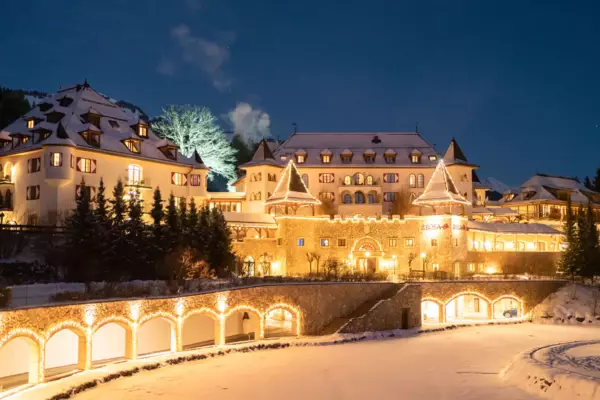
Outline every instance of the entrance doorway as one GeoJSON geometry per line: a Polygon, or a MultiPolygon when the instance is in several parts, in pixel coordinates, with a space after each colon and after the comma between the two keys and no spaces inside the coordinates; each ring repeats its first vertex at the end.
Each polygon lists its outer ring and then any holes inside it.
{"type": "Polygon", "coordinates": [[[359,258],[358,261],[358,266],[360,271],[363,271],[367,273],[375,273],[376,271],[377,261],[375,257],[368,257],[366,258],[359,258]]]}

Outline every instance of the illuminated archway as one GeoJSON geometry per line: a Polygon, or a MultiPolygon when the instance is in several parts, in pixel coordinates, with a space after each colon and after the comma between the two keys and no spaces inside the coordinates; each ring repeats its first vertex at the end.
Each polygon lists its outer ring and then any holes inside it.
{"type": "Polygon", "coordinates": [[[92,330],[91,349],[91,362],[95,365],[100,365],[125,359],[132,359],[137,357],[133,346],[135,342],[133,329],[131,321],[127,320],[126,318],[113,316],[102,320],[95,324],[92,330]]]}
{"type": "Polygon", "coordinates": [[[421,307],[422,323],[435,323],[444,322],[445,319],[444,314],[444,303],[434,298],[426,298],[428,297],[422,299],[421,303],[421,307]]]}
{"type": "Polygon", "coordinates": [[[137,355],[146,355],[165,352],[175,352],[177,349],[177,322],[175,317],[168,313],[164,312],[157,312],[143,317],[139,323],[139,327],[137,331],[137,355]]]}
{"type": "Polygon", "coordinates": [[[520,318],[524,316],[524,305],[522,300],[517,297],[513,295],[504,295],[499,297],[492,302],[492,318],[501,320],[503,319],[520,318]]]}
{"type": "Polygon", "coordinates": [[[299,309],[288,304],[282,303],[278,303],[267,308],[264,313],[264,328],[266,337],[295,336],[301,336],[301,313],[299,309]]]}
{"type": "Polygon", "coordinates": [[[239,341],[263,339],[264,335],[263,315],[258,309],[248,306],[239,306],[231,309],[224,315],[223,322],[223,333],[226,344],[239,341]]]}
{"type": "Polygon", "coordinates": [[[17,386],[28,383],[32,384],[41,383],[44,379],[43,354],[44,339],[32,331],[22,329],[18,329],[7,334],[0,342],[0,377],[22,375],[22,379],[15,377],[13,386],[17,386]],[[24,356],[28,353],[28,357],[24,356]]]}
{"type": "Polygon", "coordinates": [[[88,364],[90,355],[88,348],[86,329],[77,322],[65,321],[50,328],[46,334],[44,363],[45,373],[46,377],[76,370],[84,370],[90,367],[88,364]]]}
{"type": "Polygon", "coordinates": [[[182,345],[183,349],[191,349],[215,344],[220,334],[220,324],[219,315],[213,310],[206,308],[192,310],[183,317],[182,330],[182,345]]]}
{"type": "Polygon", "coordinates": [[[467,291],[456,294],[445,303],[445,318],[447,322],[461,320],[487,320],[492,318],[491,311],[491,300],[481,293],[467,291]]]}

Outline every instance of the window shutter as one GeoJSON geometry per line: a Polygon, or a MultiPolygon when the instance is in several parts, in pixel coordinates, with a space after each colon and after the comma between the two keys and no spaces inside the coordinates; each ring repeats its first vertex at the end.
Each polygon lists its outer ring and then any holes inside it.
{"type": "Polygon", "coordinates": [[[63,153],[59,153],[59,166],[62,167],[63,163],[63,153]]]}
{"type": "Polygon", "coordinates": [[[335,200],[335,193],[333,192],[331,192],[331,199],[333,203],[335,200]]]}
{"type": "Polygon", "coordinates": [[[187,174],[182,174],[182,184],[183,186],[187,186],[188,181],[188,177],[187,174]]]}
{"type": "Polygon", "coordinates": [[[30,198],[30,189],[29,185],[26,189],[26,200],[29,200],[30,198]]]}
{"type": "Polygon", "coordinates": [[[81,172],[82,168],[81,167],[81,157],[77,157],[76,160],[76,170],[80,172],[81,172]]]}
{"type": "Polygon", "coordinates": [[[386,173],[385,175],[384,173],[384,183],[388,183],[388,175],[390,175],[386,173]]]}
{"type": "Polygon", "coordinates": [[[40,187],[38,184],[35,188],[36,196],[35,194],[35,199],[39,199],[40,197],[40,187]]]}
{"type": "Polygon", "coordinates": [[[91,173],[96,173],[96,160],[91,159],[93,160],[90,161],[91,165],[91,173]]]}
{"type": "Polygon", "coordinates": [[[27,163],[27,167],[28,173],[31,173],[32,171],[32,159],[28,159],[27,163]]]}
{"type": "Polygon", "coordinates": [[[400,182],[399,181],[399,174],[397,173],[395,174],[394,183],[400,182]]]}
{"type": "Polygon", "coordinates": [[[174,184],[175,184],[175,173],[173,172],[171,172],[171,183],[174,184]]]}
{"type": "Polygon", "coordinates": [[[70,166],[71,168],[75,168],[75,158],[71,153],[70,158],[70,166]]]}

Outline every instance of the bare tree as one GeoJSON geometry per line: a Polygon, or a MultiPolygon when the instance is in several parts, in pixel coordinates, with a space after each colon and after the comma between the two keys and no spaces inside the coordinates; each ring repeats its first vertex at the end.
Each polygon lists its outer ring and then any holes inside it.
{"type": "Polygon", "coordinates": [[[321,257],[321,255],[317,253],[314,253],[314,258],[316,261],[316,269],[317,275],[319,272],[319,264],[321,257]]]}
{"type": "Polygon", "coordinates": [[[410,210],[412,206],[410,192],[404,189],[402,189],[395,193],[395,197],[392,203],[390,210],[390,215],[400,215],[401,218],[404,219],[404,217],[410,210]]]}
{"type": "Polygon", "coordinates": [[[309,273],[312,274],[312,263],[315,261],[317,254],[313,252],[307,252],[306,255],[307,260],[309,264],[309,273]]]}
{"type": "Polygon", "coordinates": [[[325,215],[332,217],[337,213],[337,206],[332,199],[326,198],[322,198],[324,199],[321,199],[320,209],[322,214],[325,215]]]}

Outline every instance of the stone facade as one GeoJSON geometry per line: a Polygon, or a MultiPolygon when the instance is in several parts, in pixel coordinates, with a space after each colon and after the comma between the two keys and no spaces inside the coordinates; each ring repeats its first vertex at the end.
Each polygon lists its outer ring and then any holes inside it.
{"type": "Polygon", "coordinates": [[[406,284],[400,288],[392,298],[383,300],[378,303],[363,316],[351,320],[338,332],[343,333],[355,333],[369,331],[376,331],[398,329],[407,329],[416,328],[421,326],[421,294],[422,289],[420,285],[410,284],[406,284]]]}

